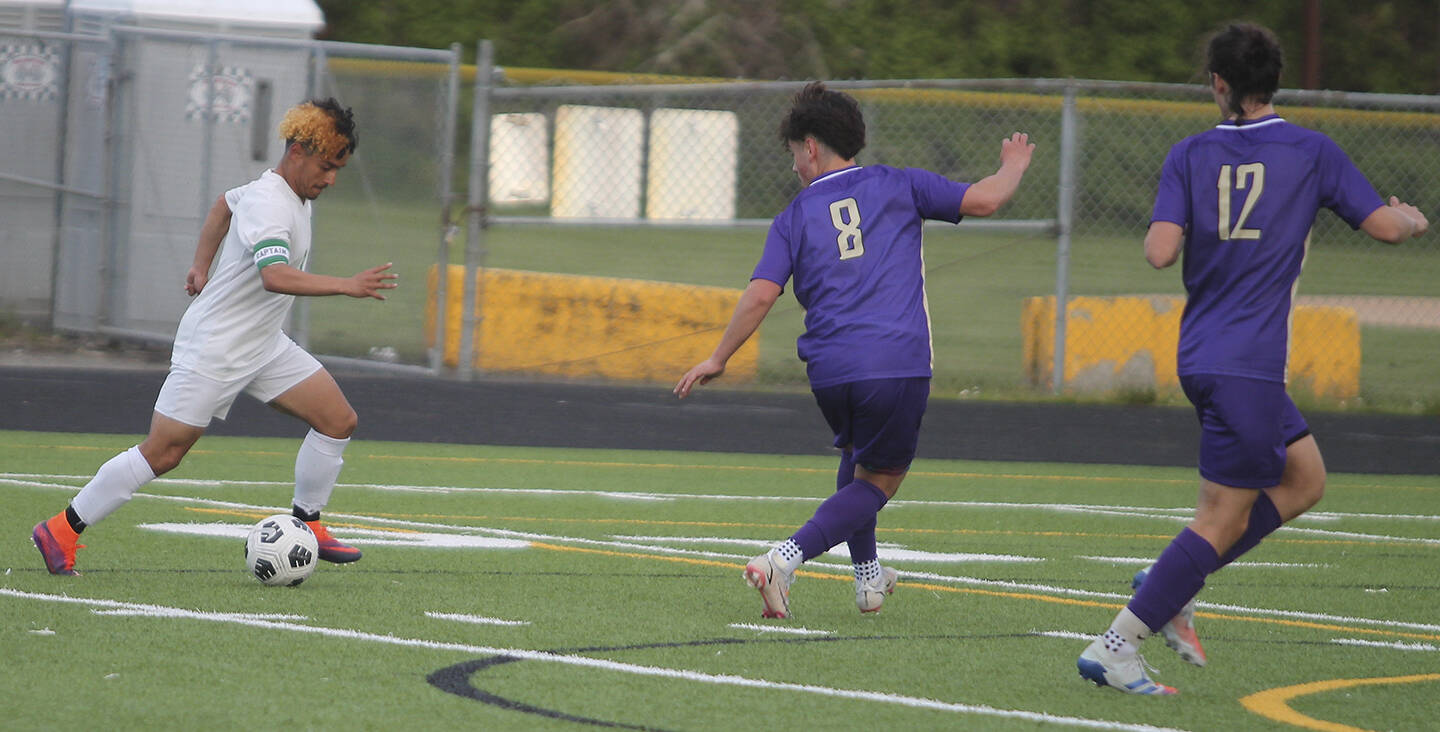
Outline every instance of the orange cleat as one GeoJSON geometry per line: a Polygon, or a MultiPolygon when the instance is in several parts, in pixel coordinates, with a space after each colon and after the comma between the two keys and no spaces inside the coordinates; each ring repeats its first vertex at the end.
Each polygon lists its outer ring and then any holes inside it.
{"type": "Polygon", "coordinates": [[[357,561],[362,557],[362,551],[345,544],[336,539],[329,533],[328,529],[318,521],[305,522],[317,537],[319,559],[333,563],[345,563],[357,561]]]}
{"type": "Polygon", "coordinates": [[[32,540],[41,553],[50,574],[75,576],[80,574],[74,568],[77,549],[85,547],[77,543],[79,536],[70,526],[63,512],[47,520],[36,525],[32,532],[32,540]]]}

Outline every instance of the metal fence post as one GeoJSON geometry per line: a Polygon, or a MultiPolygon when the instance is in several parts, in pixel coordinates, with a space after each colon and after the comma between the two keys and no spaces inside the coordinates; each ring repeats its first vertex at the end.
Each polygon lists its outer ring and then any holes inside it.
{"type": "MultiPolygon", "coordinates": [[[[327,56],[323,46],[315,45],[310,47],[310,55],[311,63],[306,82],[306,99],[317,99],[324,96],[324,75],[327,62],[327,56]]],[[[291,319],[294,331],[291,335],[297,344],[306,349],[310,349],[311,317],[311,305],[310,298],[298,296],[292,309],[291,319]]],[[[318,262],[312,247],[307,263],[307,271],[313,272],[318,271],[318,262]]]]}
{"type": "Polygon", "coordinates": [[[1062,393],[1065,381],[1066,307],[1068,300],[1069,274],[1077,150],[1076,87],[1072,79],[1065,86],[1062,109],[1057,217],[1057,253],[1056,296],[1054,334],[1054,360],[1052,372],[1052,390],[1057,395],[1062,393]]]}
{"type": "Polygon", "coordinates": [[[482,281],[484,264],[484,230],[487,224],[490,112],[490,95],[493,73],[493,46],[489,40],[481,40],[478,44],[471,133],[471,161],[469,175],[467,217],[467,237],[463,291],[463,314],[459,363],[459,375],[466,379],[471,377],[479,343],[475,331],[479,323],[483,322],[484,314],[479,312],[483,289],[482,281]]]}
{"type": "Polygon", "coordinates": [[[457,42],[450,45],[451,58],[447,80],[446,107],[442,130],[439,190],[441,204],[440,237],[437,250],[435,297],[434,342],[429,351],[429,368],[439,374],[444,367],[444,354],[446,349],[448,290],[448,269],[450,257],[450,243],[458,227],[453,222],[453,177],[455,157],[455,137],[457,133],[461,45],[457,42]]]}

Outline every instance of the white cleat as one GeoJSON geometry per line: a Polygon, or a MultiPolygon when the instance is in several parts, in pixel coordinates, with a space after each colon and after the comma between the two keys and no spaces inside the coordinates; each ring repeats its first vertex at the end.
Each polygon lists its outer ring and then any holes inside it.
{"type": "Polygon", "coordinates": [[[1093,682],[1098,686],[1108,686],[1125,693],[1145,695],[1173,695],[1179,693],[1175,688],[1154,682],[1147,674],[1147,665],[1138,652],[1125,658],[1109,651],[1103,637],[1095,640],[1082,652],[1077,661],[1077,668],[1082,677],[1093,682]]]}
{"type": "Polygon", "coordinates": [[[744,578],[749,585],[759,591],[764,605],[763,618],[790,618],[788,595],[790,585],[793,580],[793,574],[785,571],[775,562],[768,552],[750,560],[744,571],[744,578]]]}
{"type": "Polygon", "coordinates": [[[872,583],[863,584],[857,579],[856,584],[856,605],[862,613],[874,613],[879,611],[887,596],[894,592],[899,574],[897,570],[887,567],[882,567],[880,577],[872,583]]]}

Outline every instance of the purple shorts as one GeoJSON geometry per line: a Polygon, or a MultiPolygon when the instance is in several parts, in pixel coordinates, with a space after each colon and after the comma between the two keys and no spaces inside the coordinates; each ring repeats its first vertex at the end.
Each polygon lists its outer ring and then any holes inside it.
{"type": "Polygon", "coordinates": [[[1194,406],[1202,429],[1200,449],[1199,472],[1206,480],[1230,487],[1261,489],[1279,485],[1283,474],[1287,447],[1310,433],[1308,425],[1288,395],[1283,383],[1244,377],[1206,374],[1180,375],[1181,388],[1194,406]]]}
{"type": "Polygon", "coordinates": [[[915,457],[921,421],[927,405],[930,383],[929,377],[913,377],[866,380],[813,389],[817,404],[835,435],[834,446],[838,448],[852,448],[854,463],[874,473],[903,474],[915,457]]]}

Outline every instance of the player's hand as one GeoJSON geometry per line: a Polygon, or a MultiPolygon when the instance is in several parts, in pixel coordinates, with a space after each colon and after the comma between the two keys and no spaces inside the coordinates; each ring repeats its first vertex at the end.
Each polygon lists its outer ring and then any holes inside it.
{"type": "Polygon", "coordinates": [[[1011,166],[1017,166],[1022,171],[1026,170],[1030,164],[1035,145],[1034,143],[1028,143],[1028,133],[1014,132],[1008,139],[1002,140],[1002,146],[1000,158],[1002,167],[1011,166]]]}
{"type": "Polygon", "coordinates": [[[691,368],[680,380],[673,389],[673,393],[682,399],[689,395],[693,387],[697,384],[705,384],[723,374],[725,370],[725,364],[716,360],[712,357],[691,368]]]}
{"type": "Polygon", "coordinates": [[[192,297],[200,293],[208,282],[208,272],[201,270],[197,267],[193,267],[187,272],[185,286],[185,292],[192,297]]]}
{"type": "Polygon", "coordinates": [[[386,272],[394,263],[387,263],[382,265],[368,269],[354,275],[351,279],[353,288],[345,294],[358,298],[372,298],[380,300],[387,299],[381,291],[396,288],[399,284],[393,280],[398,279],[398,275],[386,272]]]}
{"type": "Polygon", "coordinates": [[[1388,203],[1390,207],[1394,208],[1400,213],[1410,219],[1414,224],[1414,228],[1412,236],[1420,236],[1428,230],[1428,221],[1424,214],[1416,207],[1412,205],[1401,201],[1395,196],[1391,196],[1388,203]]]}

